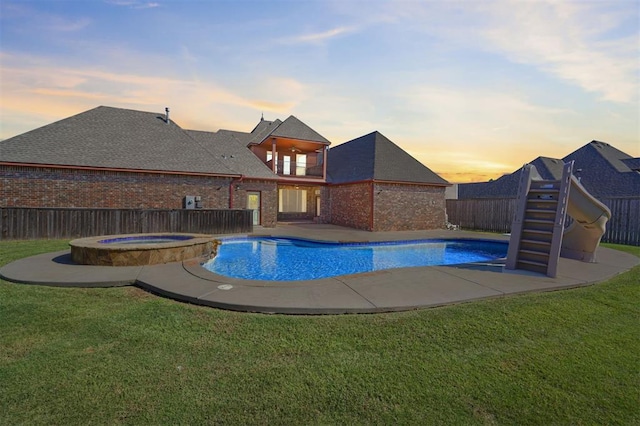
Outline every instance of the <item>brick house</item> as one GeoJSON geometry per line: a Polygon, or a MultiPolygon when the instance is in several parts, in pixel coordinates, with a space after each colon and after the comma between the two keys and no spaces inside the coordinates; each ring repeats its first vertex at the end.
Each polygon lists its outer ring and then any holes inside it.
{"type": "Polygon", "coordinates": [[[328,150],[331,142],[292,115],[284,121],[261,120],[251,132],[224,130],[213,132],[186,130],[170,119],[168,110],[162,114],[101,106],[0,142],[0,207],[53,207],[179,209],[184,207],[185,197],[194,195],[198,207],[216,209],[248,208],[254,210],[254,224],[272,228],[279,221],[303,220],[336,224],[371,230],[433,229],[444,227],[444,189],[448,183],[376,131],[328,150]]]}
{"type": "Polygon", "coordinates": [[[444,191],[448,183],[377,131],[332,148],[329,152],[328,163],[328,171],[330,179],[330,213],[331,223],[372,231],[381,231],[443,228],[445,221],[445,204],[444,191]]]}

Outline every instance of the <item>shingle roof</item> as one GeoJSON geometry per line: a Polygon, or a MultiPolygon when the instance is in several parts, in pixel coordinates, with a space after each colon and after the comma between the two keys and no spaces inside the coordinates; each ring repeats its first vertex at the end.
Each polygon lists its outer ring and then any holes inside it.
{"type": "Polygon", "coordinates": [[[447,185],[448,182],[429,169],[401,148],[392,142],[383,135],[377,131],[329,149],[327,169],[330,183],[344,183],[368,180],[374,180],[447,185]]]}
{"type": "Polygon", "coordinates": [[[297,139],[307,141],[324,143],[328,145],[329,141],[307,125],[294,116],[289,116],[284,122],[277,119],[273,121],[261,120],[256,127],[252,130],[249,144],[259,144],[269,137],[280,137],[292,139],[297,139]]]}
{"type": "MultiPolygon", "coordinates": [[[[504,175],[497,179],[489,182],[458,184],[458,198],[462,199],[471,198],[515,198],[517,195],[517,191],[519,184],[521,168],[511,173],[504,175]]],[[[561,178],[563,161],[547,157],[539,157],[529,163],[534,165],[540,176],[544,179],[554,180],[561,178]]]]}
{"type": "Polygon", "coordinates": [[[0,142],[0,160],[8,162],[124,169],[166,171],[231,175],[237,175],[219,159],[172,121],[166,123],[162,114],[101,106],[0,142]]]}
{"type": "Polygon", "coordinates": [[[261,120],[251,132],[249,137],[248,144],[259,144],[271,134],[282,122],[281,120],[277,119],[273,121],[261,120]]]}
{"type": "Polygon", "coordinates": [[[259,158],[246,147],[246,139],[250,134],[225,130],[220,130],[214,133],[210,132],[188,130],[187,132],[191,137],[200,142],[218,159],[222,161],[225,165],[235,173],[254,178],[275,178],[276,176],[259,158]]]}
{"type": "MultiPolygon", "coordinates": [[[[562,163],[574,161],[574,175],[580,178],[582,185],[596,198],[631,197],[640,195],[640,173],[633,168],[638,165],[634,158],[604,142],[592,141],[566,156],[561,160],[544,157],[539,157],[532,162],[544,179],[560,179],[562,163]]],[[[516,196],[521,169],[494,181],[478,183],[462,184],[458,185],[458,195],[459,199],[480,198],[512,198],[516,196]]]]}
{"type": "Polygon", "coordinates": [[[640,192],[640,173],[629,167],[625,160],[632,160],[631,156],[606,143],[594,140],[563,158],[564,162],[574,161],[574,174],[580,178],[583,185],[591,194],[598,198],[631,197],[637,197],[640,192]]]}
{"type": "Polygon", "coordinates": [[[328,140],[311,128],[294,116],[290,116],[273,131],[270,136],[283,137],[321,143],[330,144],[328,140]]]}
{"type": "Polygon", "coordinates": [[[640,158],[630,158],[628,159],[623,159],[621,160],[629,169],[637,171],[640,171],[640,158]]]}
{"type": "Polygon", "coordinates": [[[566,158],[573,156],[577,156],[580,151],[587,149],[595,149],[598,154],[612,167],[619,172],[627,172],[631,170],[629,168],[622,160],[633,158],[631,156],[604,142],[594,140],[588,144],[568,155],[566,158]]]}

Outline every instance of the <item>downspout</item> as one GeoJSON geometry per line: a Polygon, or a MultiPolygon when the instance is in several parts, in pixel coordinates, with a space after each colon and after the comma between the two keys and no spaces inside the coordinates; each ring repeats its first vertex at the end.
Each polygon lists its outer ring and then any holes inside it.
{"type": "Polygon", "coordinates": [[[323,178],[326,182],[327,176],[327,164],[328,152],[328,148],[326,145],[323,150],[323,178]]]}
{"type": "Polygon", "coordinates": [[[235,190],[234,183],[235,182],[239,185],[243,180],[245,176],[241,174],[241,177],[236,181],[233,178],[229,186],[229,209],[233,209],[234,207],[234,194],[235,190]]]}

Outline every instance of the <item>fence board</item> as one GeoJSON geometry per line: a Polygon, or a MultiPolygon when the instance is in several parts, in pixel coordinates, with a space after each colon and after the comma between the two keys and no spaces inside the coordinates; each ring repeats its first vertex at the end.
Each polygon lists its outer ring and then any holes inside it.
{"type": "MultiPolygon", "coordinates": [[[[449,222],[463,229],[506,233],[510,232],[511,224],[515,210],[515,199],[465,199],[461,200],[446,200],[447,217],[449,222]]],[[[601,241],[613,243],[640,246],[640,197],[632,198],[613,198],[600,200],[612,211],[612,217],[607,223],[607,229],[601,241]]]]}
{"type": "Polygon", "coordinates": [[[139,233],[176,232],[213,234],[246,233],[253,231],[252,210],[211,210],[207,209],[181,210],[103,209],[59,208],[32,208],[0,207],[0,240],[74,238],[103,235],[139,233]]]}
{"type": "Polygon", "coordinates": [[[516,199],[465,199],[463,200],[446,200],[446,209],[449,222],[459,226],[463,229],[477,230],[493,232],[510,232],[512,218],[515,213],[516,199]]]}

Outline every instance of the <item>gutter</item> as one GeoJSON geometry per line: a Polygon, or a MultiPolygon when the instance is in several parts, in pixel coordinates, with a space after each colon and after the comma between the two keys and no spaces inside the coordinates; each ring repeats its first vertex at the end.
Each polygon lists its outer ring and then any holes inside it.
{"type": "Polygon", "coordinates": [[[195,176],[222,177],[234,179],[235,178],[242,178],[243,175],[230,174],[208,173],[196,172],[174,171],[147,169],[134,169],[120,168],[100,167],[84,166],[66,165],[27,163],[3,162],[0,161],[0,166],[26,167],[37,168],[69,169],[74,170],[97,171],[120,172],[150,174],[165,174],[172,175],[195,176]]]}
{"type": "Polygon", "coordinates": [[[454,185],[450,183],[430,183],[418,182],[396,181],[385,180],[371,179],[366,179],[362,180],[336,183],[326,182],[330,186],[337,186],[357,184],[366,183],[371,183],[394,184],[408,185],[419,186],[425,186],[446,187],[454,185]]]}

